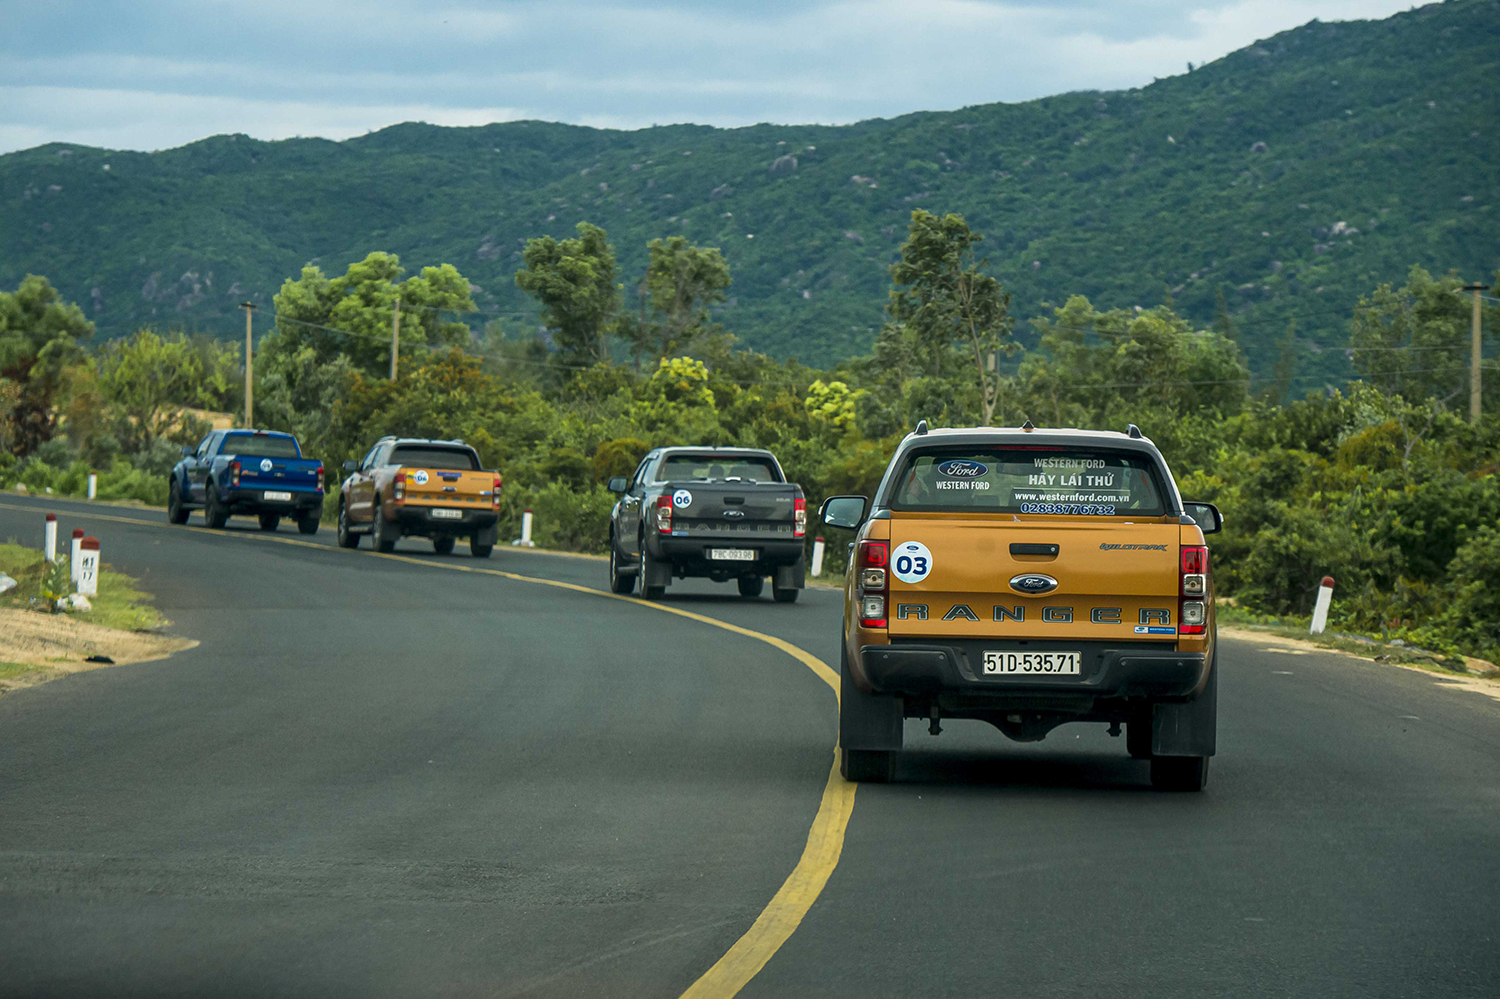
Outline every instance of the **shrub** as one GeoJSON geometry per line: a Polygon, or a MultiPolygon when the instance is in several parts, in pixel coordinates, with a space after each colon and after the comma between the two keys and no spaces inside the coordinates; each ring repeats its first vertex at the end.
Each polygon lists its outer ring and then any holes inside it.
{"type": "Polygon", "coordinates": [[[1452,583],[1453,596],[1441,620],[1448,631],[1489,660],[1500,657],[1500,529],[1486,525],[1475,532],[1458,551],[1449,566],[1452,583]]]}

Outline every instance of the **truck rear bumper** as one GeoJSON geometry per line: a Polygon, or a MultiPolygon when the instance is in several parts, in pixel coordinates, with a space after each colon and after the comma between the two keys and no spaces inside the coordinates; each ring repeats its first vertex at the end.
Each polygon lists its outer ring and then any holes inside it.
{"type": "Polygon", "coordinates": [[[324,495],[321,491],[299,490],[278,490],[289,494],[290,499],[266,499],[265,493],[279,491],[243,487],[229,490],[224,500],[232,514],[241,515],[266,513],[287,516],[302,514],[310,510],[321,510],[324,495]]]}
{"type": "Polygon", "coordinates": [[[465,536],[496,529],[499,514],[489,509],[460,509],[458,519],[436,515],[433,511],[448,510],[453,508],[417,506],[403,506],[398,509],[396,518],[403,534],[428,537],[439,536],[465,536]]]}
{"type": "MultiPolygon", "coordinates": [[[[1077,676],[983,676],[982,657],[974,655],[977,650],[951,644],[903,644],[864,646],[859,660],[866,678],[875,693],[909,695],[957,694],[976,702],[996,703],[1012,697],[1022,701],[1041,695],[1080,695],[1093,698],[1188,698],[1203,687],[1209,667],[1205,654],[1158,647],[1133,649],[1128,646],[1087,650],[1083,672],[1077,676]]],[[[1015,650],[1015,645],[999,642],[987,643],[990,648],[1015,650]]]]}
{"type": "Polygon", "coordinates": [[[802,539],[764,540],[735,537],[719,539],[698,537],[680,538],[648,536],[646,543],[648,553],[654,558],[671,562],[678,572],[696,576],[723,574],[734,576],[754,574],[767,575],[779,567],[795,565],[803,556],[804,547],[802,539]],[[751,561],[712,559],[711,552],[715,549],[751,550],[757,556],[751,561]]]}

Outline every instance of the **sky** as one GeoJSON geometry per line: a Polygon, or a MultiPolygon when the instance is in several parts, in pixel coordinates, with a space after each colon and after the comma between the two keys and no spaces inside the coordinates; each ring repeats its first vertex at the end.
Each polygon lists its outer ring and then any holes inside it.
{"type": "Polygon", "coordinates": [[[1410,0],[1000,0],[614,0],[426,0],[133,0],[117,3],[50,0],[7,5],[6,30],[0,37],[0,153],[56,141],[135,150],[171,148],[217,133],[246,133],[262,140],[314,135],[338,140],[408,120],[459,126],[527,118],[624,129],[682,122],[735,126],[760,122],[832,124],[995,102],[1015,102],[1068,91],[1138,87],[1307,22],[1385,17],[1412,6],[1410,0]]]}

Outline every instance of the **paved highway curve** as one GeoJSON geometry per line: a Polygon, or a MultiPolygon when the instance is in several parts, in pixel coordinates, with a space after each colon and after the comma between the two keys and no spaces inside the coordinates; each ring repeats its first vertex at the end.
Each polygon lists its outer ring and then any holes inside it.
{"type": "MultiPolygon", "coordinates": [[[[407,540],[393,559],[335,549],[328,531],[302,544],[269,543],[248,521],[231,521],[230,537],[172,527],[156,512],[3,496],[0,535],[37,543],[43,507],[103,538],[105,559],[142,578],[178,631],[203,643],[166,661],[84,673],[0,699],[0,996],[196,995],[680,996],[743,938],[798,865],[826,789],[836,729],[836,697],[815,670],[765,641],[625,600],[454,567],[491,569],[603,589],[602,563],[505,550],[486,563],[407,540]]],[[[978,723],[951,723],[937,740],[912,722],[896,785],[860,787],[835,869],[794,932],[739,994],[748,998],[1025,995],[1444,996],[1500,993],[1500,702],[1421,674],[1317,652],[1296,656],[1229,639],[1221,647],[1220,751],[1205,795],[1152,794],[1145,770],[1098,726],[1062,728],[1041,744],[1018,746],[978,723]]],[[[839,593],[810,589],[796,606],[741,600],[706,582],[672,588],[668,605],[782,639],[836,667],[839,593]]]]}

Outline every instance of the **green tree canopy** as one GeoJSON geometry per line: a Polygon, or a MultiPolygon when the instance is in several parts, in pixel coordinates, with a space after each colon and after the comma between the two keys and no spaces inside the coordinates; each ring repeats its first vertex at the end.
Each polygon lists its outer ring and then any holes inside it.
{"type": "Polygon", "coordinates": [[[680,235],[654,239],[648,243],[648,264],[644,282],[647,300],[656,319],[639,330],[642,345],[654,351],[659,359],[688,349],[709,326],[708,306],[724,301],[731,279],[729,267],[718,247],[698,247],[680,235]]]}
{"type": "Polygon", "coordinates": [[[240,361],[237,345],[220,343],[207,348],[180,333],[164,337],[149,329],[142,329],[129,337],[107,343],[99,357],[99,388],[105,400],[117,407],[122,417],[122,434],[135,449],[142,449],[166,434],[179,421],[181,408],[191,406],[213,407],[228,394],[240,361]]]}
{"type": "Polygon", "coordinates": [[[608,359],[608,332],[618,310],[620,287],[615,283],[616,267],[614,249],[608,244],[605,230],[584,221],[577,224],[577,237],[559,241],[550,236],[529,239],[522,254],[525,266],[514,275],[516,284],[543,305],[543,320],[555,330],[554,340],[566,359],[580,362],[608,359]]]}
{"type": "MultiPolygon", "coordinates": [[[[1351,326],[1350,346],[1355,370],[1386,394],[1399,395],[1414,402],[1430,397],[1445,403],[1468,390],[1472,307],[1470,297],[1459,292],[1465,283],[1454,273],[1436,280],[1420,266],[1412,266],[1406,284],[1398,288],[1383,283],[1357,304],[1351,326]]],[[[1500,317],[1500,309],[1489,308],[1489,330],[1500,317]]]]}
{"type": "Polygon", "coordinates": [[[15,385],[5,396],[14,400],[9,426],[15,452],[24,456],[52,437],[56,427],[54,410],[59,392],[64,387],[66,369],[84,357],[79,341],[92,336],[95,328],[76,305],[64,302],[45,276],[28,275],[14,292],[0,292],[0,376],[15,385]]]}

